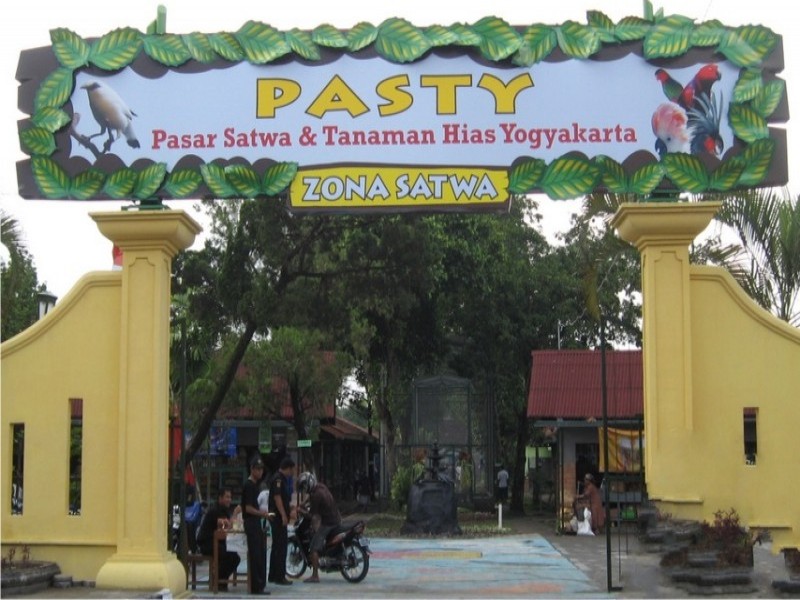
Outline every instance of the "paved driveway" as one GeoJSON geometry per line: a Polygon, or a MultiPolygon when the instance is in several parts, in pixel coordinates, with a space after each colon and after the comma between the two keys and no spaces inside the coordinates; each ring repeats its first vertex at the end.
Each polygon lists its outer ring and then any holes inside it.
{"type": "MultiPolygon", "coordinates": [[[[484,539],[456,539],[436,540],[382,539],[373,541],[370,573],[364,583],[369,583],[371,590],[363,589],[368,594],[402,596],[456,598],[544,597],[589,595],[595,597],[603,594],[589,578],[560,553],[542,536],[536,534],[484,539]]],[[[343,590],[353,597],[355,589],[343,590]]],[[[364,595],[359,588],[357,596],[364,595]]]]}
{"type": "MultiPolygon", "coordinates": [[[[530,534],[483,539],[371,539],[370,570],[365,580],[357,584],[348,583],[337,573],[321,573],[321,584],[310,584],[297,579],[292,586],[267,585],[274,598],[461,598],[602,597],[607,595],[602,589],[539,534],[530,534]]],[[[218,594],[217,599],[245,593],[241,584],[226,594],[218,594]]],[[[203,588],[193,592],[194,597],[214,598],[203,588]]]]}

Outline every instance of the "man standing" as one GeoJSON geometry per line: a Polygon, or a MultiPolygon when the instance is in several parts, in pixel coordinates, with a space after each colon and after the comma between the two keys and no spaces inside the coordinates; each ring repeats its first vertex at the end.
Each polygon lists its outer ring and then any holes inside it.
{"type": "Polygon", "coordinates": [[[272,478],[269,489],[269,500],[270,512],[276,514],[271,524],[272,530],[272,546],[270,558],[269,581],[278,585],[289,585],[293,583],[286,578],[286,558],[288,543],[288,528],[291,498],[289,488],[289,478],[293,476],[295,464],[291,457],[286,456],[281,461],[278,472],[272,478]]]}
{"type": "Polygon", "coordinates": [[[498,500],[501,505],[508,500],[508,495],[509,473],[502,464],[501,468],[497,475],[498,491],[498,500]]]}
{"type": "Polygon", "coordinates": [[[298,486],[298,492],[310,494],[310,512],[312,519],[312,529],[314,533],[310,547],[310,558],[312,566],[312,574],[305,581],[309,583],[319,583],[319,554],[324,548],[327,537],[330,531],[341,524],[341,516],[329,488],[324,484],[317,482],[316,478],[312,473],[306,472],[299,477],[298,486]]]}
{"type": "MultiPolygon", "coordinates": [[[[213,556],[213,548],[215,533],[218,529],[226,533],[231,527],[231,520],[232,512],[230,507],[232,500],[232,491],[227,488],[220,488],[216,503],[209,508],[203,517],[197,535],[197,541],[202,555],[213,556]]],[[[236,570],[240,562],[238,553],[227,550],[225,537],[217,540],[218,548],[218,572],[219,590],[227,591],[227,581],[236,570]]]]}
{"type": "Polygon", "coordinates": [[[269,591],[265,590],[267,577],[266,568],[266,554],[264,533],[261,524],[261,520],[269,517],[268,512],[261,510],[258,505],[259,484],[263,475],[264,465],[259,456],[251,462],[249,478],[244,482],[242,499],[243,511],[243,520],[248,550],[248,565],[250,572],[250,594],[270,595],[269,591]]]}

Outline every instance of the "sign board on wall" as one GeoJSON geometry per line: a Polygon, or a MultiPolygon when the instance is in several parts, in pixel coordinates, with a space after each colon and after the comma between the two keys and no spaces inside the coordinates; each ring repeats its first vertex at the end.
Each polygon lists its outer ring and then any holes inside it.
{"type": "Polygon", "coordinates": [[[497,210],[506,207],[511,193],[543,192],[554,198],[573,198],[596,190],[647,195],[657,189],[698,192],[785,184],[788,179],[785,132],[768,125],[788,118],[785,83],[774,75],[783,68],[781,38],[761,25],[730,28],[716,22],[697,23],[683,16],[627,17],[616,24],[599,12],[589,11],[587,24],[512,26],[492,16],[471,25],[417,27],[402,19],[390,19],[376,26],[364,22],[345,32],[323,25],[312,31],[281,31],[252,20],[234,33],[144,34],[132,28],[118,29],[90,42],[63,28],[51,31],[52,46],[23,52],[18,70],[20,105],[32,117],[20,124],[20,145],[30,158],[17,164],[20,193],[25,198],[75,199],[271,197],[287,194],[295,211],[497,210]]]}

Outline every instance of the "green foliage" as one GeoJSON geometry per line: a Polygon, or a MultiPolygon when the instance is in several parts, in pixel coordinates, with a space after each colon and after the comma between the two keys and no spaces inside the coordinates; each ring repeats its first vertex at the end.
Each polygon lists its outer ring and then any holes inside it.
{"type": "Polygon", "coordinates": [[[412,470],[410,466],[402,465],[397,467],[393,475],[391,480],[390,497],[393,504],[400,510],[407,504],[408,498],[412,483],[412,470]]]}
{"type": "Polygon", "coordinates": [[[257,65],[272,62],[292,51],[309,60],[321,60],[321,54],[316,46],[357,51],[373,43],[376,51],[390,61],[401,63],[419,59],[432,47],[448,44],[477,46],[485,59],[498,62],[511,57],[515,64],[528,66],[544,59],[557,47],[568,56],[584,59],[593,56],[606,44],[642,40],[645,58],[652,59],[684,55],[694,46],[714,47],[736,66],[756,68],[772,53],[778,38],[774,32],[762,26],[727,27],[716,21],[695,24],[692,19],[678,15],[658,16],[652,19],[625,17],[616,24],[601,11],[587,11],[587,24],[568,21],[560,25],[531,24],[522,35],[499,17],[485,17],[473,24],[438,25],[422,29],[401,18],[390,18],[377,26],[364,22],[347,31],[341,31],[329,25],[321,25],[309,33],[296,30],[281,32],[264,23],[250,20],[234,33],[192,34],[184,35],[144,33],[131,28],[116,29],[90,44],[68,29],[54,29],[51,34],[54,52],[63,68],[74,69],[90,63],[105,70],[117,70],[129,65],[142,50],[155,61],[168,66],[176,66],[191,58],[207,63],[218,57],[229,61],[245,60],[257,65]]]}
{"type": "MultiPolygon", "coordinates": [[[[637,343],[639,311],[630,296],[638,287],[638,256],[626,244],[620,259],[611,233],[599,234],[596,213],[581,218],[567,238],[568,246],[551,247],[536,228],[536,206],[529,199],[515,198],[508,215],[394,215],[375,217],[291,217],[279,202],[226,201],[208,204],[213,220],[204,251],[178,257],[175,290],[184,299],[188,328],[190,402],[206,399],[200,406],[207,412],[217,410],[211,398],[226,394],[225,404],[247,403],[269,413],[279,406],[270,384],[276,377],[286,381],[298,403],[295,414],[304,415],[304,427],[322,402],[336,397],[343,370],[327,384],[315,385],[318,375],[307,371],[321,350],[352,357],[356,376],[367,392],[361,411],[371,417],[374,430],[382,423],[389,448],[408,439],[408,389],[415,376],[445,371],[472,379],[481,398],[490,397],[495,406],[500,453],[497,459],[516,467],[529,432],[525,413],[531,349],[556,347],[560,320],[564,347],[597,346],[597,326],[587,315],[582,281],[584,272],[599,258],[608,256],[609,270],[597,269],[600,303],[608,313],[608,340],[637,343]],[[259,332],[244,361],[255,387],[235,381],[220,389],[241,334],[251,323],[259,332]],[[268,356],[269,346],[286,333],[288,338],[280,356],[268,356]]],[[[412,475],[399,470],[393,499],[405,502],[412,475]]],[[[521,473],[514,473],[514,481],[525,481],[521,473]]],[[[472,472],[461,473],[467,482],[472,472]]]]}
{"type": "Polygon", "coordinates": [[[8,263],[4,262],[0,263],[0,294],[2,294],[2,340],[7,340],[36,322],[38,315],[38,301],[37,297],[38,285],[37,273],[31,258],[27,253],[22,253],[12,257],[8,263]]]}
{"type": "Polygon", "coordinates": [[[22,241],[22,233],[17,221],[0,209],[0,238],[9,253],[9,260],[0,262],[0,339],[7,340],[36,322],[38,315],[38,292],[40,287],[36,270],[32,259],[22,241]]]}
{"type": "Polygon", "coordinates": [[[472,462],[473,461],[464,459],[459,461],[459,465],[461,469],[460,478],[460,493],[465,495],[471,493],[473,484],[474,470],[472,462]]]}
{"type": "Polygon", "coordinates": [[[300,439],[308,438],[307,423],[312,417],[321,418],[326,416],[326,408],[332,405],[338,394],[343,381],[350,368],[346,355],[332,352],[327,349],[332,346],[320,331],[288,326],[272,329],[270,339],[253,342],[244,361],[248,375],[247,380],[248,404],[257,408],[260,414],[272,414],[277,418],[281,416],[281,409],[286,402],[293,408],[294,424],[300,439]]]}
{"type": "Polygon", "coordinates": [[[795,326],[800,326],[800,199],[790,197],[785,189],[782,194],[767,190],[741,192],[735,195],[723,197],[723,206],[715,218],[731,228],[737,233],[745,253],[735,264],[738,268],[732,274],[749,295],[764,308],[772,312],[779,318],[795,326]]]}

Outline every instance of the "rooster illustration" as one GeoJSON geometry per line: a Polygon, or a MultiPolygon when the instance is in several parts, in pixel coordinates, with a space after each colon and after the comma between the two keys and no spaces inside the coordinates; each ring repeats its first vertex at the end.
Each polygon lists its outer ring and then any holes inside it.
{"type": "Polygon", "coordinates": [[[658,69],[655,74],[657,80],[661,83],[663,91],[669,102],[661,104],[653,114],[651,121],[653,131],[656,137],[655,148],[660,158],[668,152],[690,152],[694,154],[707,153],[719,157],[725,147],[719,131],[722,111],[722,98],[717,99],[712,89],[713,84],[722,78],[717,64],[708,64],[701,67],[689,83],[683,86],[663,69],[658,69]]]}
{"type": "Polygon", "coordinates": [[[87,90],[90,108],[95,119],[101,128],[100,132],[87,137],[90,140],[107,132],[108,138],[104,145],[104,152],[108,151],[111,145],[120,135],[124,135],[129,146],[139,149],[140,145],[132,126],[132,119],[136,115],[110,86],[97,81],[90,81],[81,87],[87,90]]]}
{"type": "Polygon", "coordinates": [[[706,152],[715,156],[720,156],[724,148],[724,143],[720,136],[719,129],[721,120],[722,102],[721,94],[718,104],[713,94],[709,95],[704,93],[695,98],[696,106],[688,110],[688,126],[691,136],[691,154],[706,152]]]}

